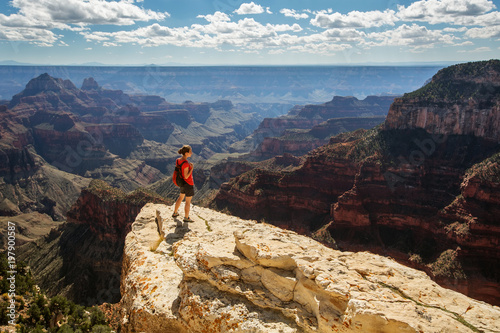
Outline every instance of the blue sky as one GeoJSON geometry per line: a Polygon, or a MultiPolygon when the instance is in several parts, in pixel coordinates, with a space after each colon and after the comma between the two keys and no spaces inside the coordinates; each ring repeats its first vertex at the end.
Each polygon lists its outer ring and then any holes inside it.
{"type": "Polygon", "coordinates": [[[175,64],[190,65],[311,65],[388,64],[426,62],[461,62],[500,58],[500,3],[489,0],[418,0],[414,1],[392,0],[320,0],[316,1],[282,0],[273,1],[267,0],[244,1],[226,0],[124,0],[120,1],[88,0],[14,0],[0,2],[0,62],[12,60],[24,63],[57,65],[97,63],[113,65],[175,64]]]}

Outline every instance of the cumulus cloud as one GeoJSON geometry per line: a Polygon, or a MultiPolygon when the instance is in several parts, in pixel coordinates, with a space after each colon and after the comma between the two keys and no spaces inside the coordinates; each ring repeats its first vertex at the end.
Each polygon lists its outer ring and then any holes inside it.
{"type": "Polygon", "coordinates": [[[465,34],[466,37],[473,38],[485,39],[488,38],[500,38],[500,26],[491,26],[493,27],[473,28],[469,29],[465,34]]]}
{"type": "Polygon", "coordinates": [[[404,24],[395,29],[381,32],[376,32],[367,34],[368,39],[367,44],[369,46],[409,46],[414,51],[426,48],[432,48],[437,44],[453,44],[456,37],[450,34],[445,34],[441,31],[435,30],[430,30],[426,27],[415,24],[409,25],[404,24]]]}
{"type": "Polygon", "coordinates": [[[297,24],[290,25],[286,24],[263,24],[252,18],[244,18],[236,22],[232,21],[227,14],[218,11],[212,15],[203,15],[198,17],[206,20],[207,24],[194,24],[189,27],[170,28],[156,23],[130,31],[108,32],[80,32],[89,41],[100,43],[135,43],[147,47],[166,45],[170,45],[190,47],[208,47],[218,49],[224,45],[238,48],[244,51],[249,50],[263,49],[265,47],[282,45],[281,37],[289,32],[296,33],[303,29],[297,24]]]}
{"type": "Polygon", "coordinates": [[[461,43],[455,44],[455,46],[471,46],[475,44],[470,41],[466,41],[461,43]]]}
{"type": "Polygon", "coordinates": [[[388,9],[384,11],[369,11],[365,12],[353,11],[346,14],[342,14],[337,12],[333,13],[326,11],[317,12],[315,18],[310,21],[312,25],[322,28],[359,28],[380,27],[386,25],[394,25],[398,19],[394,11],[388,9]]]}
{"type": "Polygon", "coordinates": [[[309,18],[309,15],[306,13],[298,13],[295,11],[297,10],[284,8],[280,10],[280,13],[287,17],[292,17],[298,20],[301,19],[305,19],[309,18]]]}
{"type": "Polygon", "coordinates": [[[321,34],[330,40],[333,40],[339,42],[357,42],[361,43],[366,37],[366,33],[355,29],[346,29],[332,28],[334,29],[329,29],[321,34]]]}
{"type": "Polygon", "coordinates": [[[466,32],[467,30],[467,28],[466,27],[462,27],[458,28],[446,27],[448,28],[444,28],[443,31],[448,32],[466,32]]]}
{"type": "Polygon", "coordinates": [[[238,15],[272,13],[269,7],[264,7],[254,2],[243,3],[232,13],[216,12],[199,14],[197,23],[189,26],[168,26],[162,22],[169,17],[169,13],[148,10],[137,4],[143,0],[38,0],[12,0],[9,4],[18,11],[9,15],[0,14],[0,40],[12,40],[25,41],[42,46],[63,45],[62,36],[53,32],[67,30],[78,31],[87,42],[109,47],[131,44],[147,47],[170,45],[185,47],[208,48],[227,51],[254,52],[264,50],[269,54],[281,54],[287,52],[300,52],[330,54],[341,51],[392,46],[399,46],[416,53],[440,45],[471,46],[471,40],[483,38],[500,38],[500,14],[491,0],[418,0],[408,5],[399,5],[396,10],[353,11],[345,13],[336,12],[330,8],[317,11],[282,8],[276,16],[281,15],[299,20],[301,24],[277,24],[274,20],[262,21],[273,16],[244,17],[238,15]],[[133,26],[116,30],[97,31],[93,25],[133,26]],[[138,22],[150,22],[139,27],[138,22]],[[438,23],[443,25],[435,28],[438,23]]]}
{"type": "Polygon", "coordinates": [[[431,24],[452,23],[461,25],[474,24],[477,20],[481,20],[481,16],[492,10],[496,7],[493,2],[489,0],[422,0],[413,3],[407,7],[398,4],[398,12],[397,16],[404,21],[418,21],[427,22],[431,24]]]}
{"type": "Polygon", "coordinates": [[[60,22],[66,24],[76,24],[80,25],[97,24],[127,25],[131,25],[139,21],[162,20],[170,15],[166,12],[157,12],[150,10],[146,10],[127,1],[114,1],[92,0],[85,1],[73,0],[39,0],[35,2],[31,0],[13,0],[11,3],[12,6],[19,9],[19,14],[36,22],[60,22]]]}
{"type": "Polygon", "coordinates": [[[134,4],[133,0],[115,1],[91,0],[84,1],[78,0],[40,0],[36,1],[26,0],[11,0],[10,5],[19,11],[10,15],[0,14],[0,28],[3,33],[4,39],[20,41],[28,41],[35,40],[43,46],[49,46],[55,43],[59,38],[51,30],[55,29],[79,31],[84,31],[86,26],[97,24],[104,25],[132,25],[139,21],[163,20],[170,15],[166,12],[157,12],[150,10],[146,10],[134,4]]]}
{"type": "Polygon", "coordinates": [[[203,18],[209,22],[224,22],[231,21],[230,17],[226,14],[222,12],[218,11],[216,13],[207,15],[198,15],[197,18],[203,18]]]}
{"type": "Polygon", "coordinates": [[[14,29],[10,28],[0,27],[0,40],[13,41],[23,41],[32,43],[44,47],[53,45],[60,37],[49,30],[40,29],[32,28],[16,28],[14,29]]]}
{"type": "Polygon", "coordinates": [[[259,14],[264,13],[264,8],[260,5],[255,4],[254,2],[249,2],[251,3],[243,3],[238,9],[233,12],[240,15],[253,14],[259,14]]]}

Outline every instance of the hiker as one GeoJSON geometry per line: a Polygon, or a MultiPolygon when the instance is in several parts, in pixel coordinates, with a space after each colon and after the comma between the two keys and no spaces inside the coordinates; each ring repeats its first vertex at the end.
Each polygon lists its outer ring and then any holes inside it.
{"type": "Polygon", "coordinates": [[[176,217],[179,216],[178,210],[182,201],[185,197],[185,214],[183,222],[194,222],[189,216],[191,199],[194,194],[194,183],[192,175],[193,169],[193,164],[188,162],[187,159],[192,156],[192,149],[189,145],[185,145],[177,152],[183,156],[176,160],[176,167],[177,165],[181,166],[181,173],[182,177],[186,182],[180,186],[180,194],[175,204],[175,208],[172,217],[176,217]]]}

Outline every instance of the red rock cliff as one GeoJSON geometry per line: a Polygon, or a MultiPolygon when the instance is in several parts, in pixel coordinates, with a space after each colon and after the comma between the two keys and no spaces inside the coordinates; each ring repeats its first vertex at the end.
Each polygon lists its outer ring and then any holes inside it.
{"type": "Polygon", "coordinates": [[[90,184],[88,188],[83,190],[79,198],[68,212],[67,215],[68,222],[73,223],[85,224],[89,226],[91,231],[97,233],[101,239],[105,239],[122,242],[130,226],[142,207],[145,203],[150,202],[167,203],[166,199],[138,190],[130,194],[126,194],[122,191],[112,187],[103,181],[99,180],[93,180],[90,184]]]}

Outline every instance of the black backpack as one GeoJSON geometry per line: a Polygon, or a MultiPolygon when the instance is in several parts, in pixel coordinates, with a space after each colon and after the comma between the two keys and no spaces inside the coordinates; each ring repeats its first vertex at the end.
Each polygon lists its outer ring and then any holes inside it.
{"type": "Polygon", "coordinates": [[[187,183],[185,179],[183,178],[182,173],[182,165],[188,161],[184,160],[179,166],[176,161],[176,165],[172,176],[172,179],[175,185],[180,187],[181,186],[185,185],[187,183]]]}

